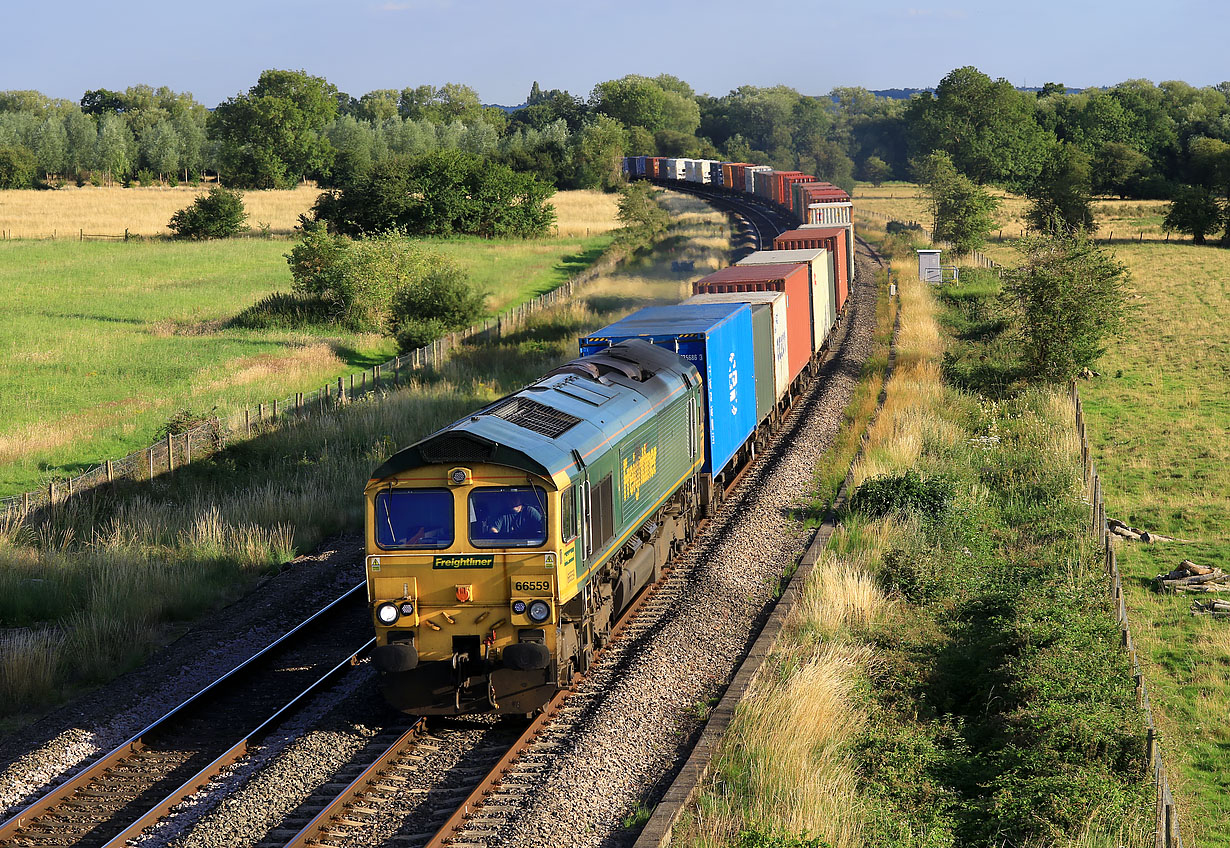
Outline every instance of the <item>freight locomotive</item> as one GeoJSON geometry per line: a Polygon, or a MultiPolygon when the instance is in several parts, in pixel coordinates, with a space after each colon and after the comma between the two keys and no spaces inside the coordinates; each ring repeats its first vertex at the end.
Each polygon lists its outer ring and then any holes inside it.
{"type": "MultiPolygon", "coordinates": [[[[849,292],[849,198],[838,188],[828,201],[839,209],[813,212],[818,194],[802,194],[807,216],[846,217],[846,224],[803,227],[785,235],[781,250],[762,251],[693,283],[694,297],[676,306],[648,307],[580,340],[579,358],[389,457],[371,476],[365,490],[367,586],[377,641],[373,656],[387,701],[411,714],[533,713],[589,666],[622,612],[692,537],[700,520],[718,504],[737,469],[751,459],[814,373],[849,292]]],[[[751,165],[662,159],[664,171],[718,186],[751,165]]],[[[624,162],[631,177],[647,176],[635,157],[624,162]]],[[[769,201],[788,207],[781,182],[769,201]]]]}

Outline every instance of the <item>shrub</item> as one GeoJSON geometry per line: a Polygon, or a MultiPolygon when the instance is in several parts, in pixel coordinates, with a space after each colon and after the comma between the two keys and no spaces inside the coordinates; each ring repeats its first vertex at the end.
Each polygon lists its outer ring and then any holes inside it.
{"type": "Polygon", "coordinates": [[[884,475],[867,480],[857,488],[850,500],[850,509],[872,518],[879,518],[889,514],[915,511],[929,517],[937,516],[947,511],[952,499],[952,483],[943,477],[924,477],[916,471],[907,471],[899,475],[884,475]]]}
{"type": "Polygon", "coordinates": [[[1084,368],[1092,366],[1104,351],[1104,341],[1122,327],[1125,308],[1124,284],[1128,278],[1127,269],[1108,252],[1094,244],[1084,232],[1058,232],[1022,239],[1018,247],[1025,260],[1006,275],[1003,296],[1016,314],[1023,339],[1021,350],[1023,364],[1034,377],[1043,381],[1060,382],[1073,378],[1084,368]]]}
{"type": "Polygon", "coordinates": [[[141,169],[137,171],[136,178],[144,188],[145,187],[155,185],[158,181],[154,172],[148,169],[141,169]]]}
{"type": "Polygon", "coordinates": [[[174,238],[199,240],[232,237],[244,229],[244,222],[248,217],[243,206],[242,193],[216,186],[207,194],[196,198],[192,205],[174,213],[168,225],[174,238]]]}
{"type": "Polygon", "coordinates": [[[0,146],[0,189],[10,189],[31,188],[34,184],[37,166],[33,153],[26,147],[19,145],[0,146]]]}
{"type": "Polygon", "coordinates": [[[389,309],[394,293],[403,287],[421,282],[429,272],[445,265],[446,261],[395,230],[365,239],[353,239],[327,232],[323,227],[309,227],[287,257],[294,280],[294,292],[309,302],[313,300],[323,303],[329,320],[358,331],[381,331],[388,328],[389,309]]]}
{"type": "Polygon", "coordinates": [[[396,339],[402,352],[413,350],[430,343],[443,335],[469,326],[484,312],[485,294],[474,289],[463,271],[448,264],[432,270],[421,280],[402,285],[393,295],[389,317],[389,331],[396,339]]]}

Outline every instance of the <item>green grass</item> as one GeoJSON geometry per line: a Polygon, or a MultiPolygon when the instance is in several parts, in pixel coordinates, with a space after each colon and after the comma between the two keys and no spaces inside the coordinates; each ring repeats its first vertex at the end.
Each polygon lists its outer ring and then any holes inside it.
{"type": "MultiPolygon", "coordinates": [[[[10,390],[0,395],[0,497],[39,487],[49,475],[71,475],[150,444],[163,424],[179,409],[227,411],[316,388],[334,377],[385,361],[397,352],[392,341],[377,335],[327,331],[245,330],[221,324],[270,292],[290,289],[291,279],[283,256],[292,245],[289,241],[246,239],[203,243],[150,242],[96,243],[19,241],[0,243],[0,300],[6,304],[6,320],[0,328],[0,378],[10,390]]],[[[438,240],[431,245],[454,258],[490,296],[489,307],[496,312],[549,290],[594,261],[611,241],[611,235],[588,238],[554,238],[537,241],[438,240]]]]}
{"type": "Polygon", "coordinates": [[[1094,456],[1102,475],[1109,516],[1192,543],[1120,546],[1119,561],[1127,585],[1129,614],[1153,698],[1178,799],[1184,836],[1200,846],[1230,846],[1230,727],[1218,718],[1230,712],[1230,622],[1205,620],[1189,614],[1190,598],[1154,595],[1148,581],[1186,558],[1230,569],[1230,527],[1226,524],[1230,496],[1230,327],[1225,318],[1230,306],[1230,251],[1216,247],[1147,244],[1114,248],[1133,273],[1134,306],[1127,335],[1109,349],[1098,366],[1101,376],[1081,384],[1094,456]]]}

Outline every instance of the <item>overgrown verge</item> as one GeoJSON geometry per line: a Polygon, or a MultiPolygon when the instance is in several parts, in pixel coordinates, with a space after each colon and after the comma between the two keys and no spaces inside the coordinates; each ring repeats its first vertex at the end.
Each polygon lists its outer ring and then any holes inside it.
{"type": "MultiPolygon", "coordinates": [[[[350,404],[333,415],[305,417],[144,483],[134,483],[113,499],[73,498],[61,505],[47,522],[34,526],[18,522],[0,526],[0,621],[8,631],[0,637],[0,721],[14,726],[48,705],[128,669],[205,612],[248,591],[262,575],[276,569],[296,552],[311,550],[332,535],[361,527],[362,488],[371,470],[396,449],[521,386],[576,354],[576,338],[644,305],[678,302],[687,292],[687,280],[671,271],[671,256],[652,254],[629,262],[588,289],[586,296],[558,309],[531,316],[523,329],[492,343],[465,345],[438,371],[423,371],[408,388],[350,404]]],[[[724,263],[729,245],[725,218],[689,197],[665,201],[699,273],[724,263]]]]}
{"type": "MultiPolygon", "coordinates": [[[[901,264],[902,319],[894,373],[856,477],[853,497],[778,646],[739,712],[690,819],[675,830],[674,843],[695,846],[784,844],[837,846],[1094,845],[1141,846],[1152,843],[1152,787],[1147,777],[1143,720],[1100,570],[1101,560],[1084,526],[1088,514],[1067,399],[1047,389],[1030,388],[1005,401],[983,397],[944,382],[943,353],[982,343],[942,337],[935,299],[901,264]]],[[[955,303],[941,313],[947,325],[958,318],[955,303]]]]}

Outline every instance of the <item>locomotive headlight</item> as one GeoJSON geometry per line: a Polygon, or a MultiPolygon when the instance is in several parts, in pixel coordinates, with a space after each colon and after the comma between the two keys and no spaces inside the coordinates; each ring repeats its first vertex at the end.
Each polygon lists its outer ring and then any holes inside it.
{"type": "Polygon", "coordinates": [[[413,615],[414,611],[414,601],[407,600],[400,603],[400,615],[407,616],[413,615]]]}
{"type": "Polygon", "coordinates": [[[550,604],[543,600],[534,600],[529,604],[528,611],[528,616],[533,623],[541,623],[545,622],[550,618],[551,612],[550,604]]]}
{"type": "Polygon", "coordinates": [[[515,600],[512,604],[512,609],[515,614],[520,615],[525,613],[527,606],[526,602],[522,600],[515,600]]]}
{"type": "Polygon", "coordinates": [[[390,603],[386,603],[379,606],[377,610],[377,617],[380,622],[385,625],[391,625],[395,623],[399,617],[399,613],[397,605],[390,603]]]}

